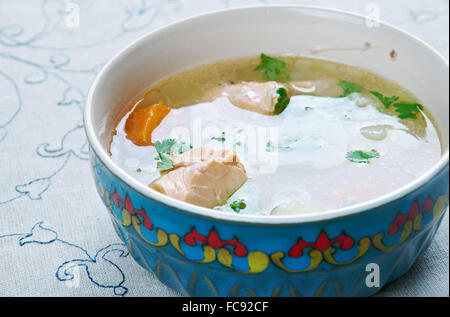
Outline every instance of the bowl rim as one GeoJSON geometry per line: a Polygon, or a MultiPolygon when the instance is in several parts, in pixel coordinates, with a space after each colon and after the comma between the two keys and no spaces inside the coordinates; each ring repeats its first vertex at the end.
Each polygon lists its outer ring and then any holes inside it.
{"type": "MultiPolygon", "coordinates": [[[[322,212],[293,215],[279,215],[275,216],[261,215],[249,215],[226,213],[212,209],[198,206],[171,198],[150,188],[139,182],[112,161],[106,150],[102,146],[94,130],[91,113],[93,108],[93,99],[96,88],[103,79],[106,72],[115,66],[121,56],[133,50],[140,45],[142,41],[160,32],[203,17],[223,14],[235,11],[270,9],[280,9],[313,10],[333,14],[338,14],[357,19],[365,19],[365,15],[338,9],[307,5],[294,5],[273,4],[269,5],[250,5],[211,11],[182,19],[159,27],[141,36],[115,54],[107,63],[96,77],[90,88],[86,101],[84,113],[84,126],[90,148],[109,171],[129,187],[146,198],[166,207],[189,215],[209,219],[215,221],[233,223],[267,225],[295,225],[316,222],[321,222],[356,215],[362,213],[369,212],[401,199],[425,184],[445,169],[449,162],[449,148],[442,154],[441,159],[421,176],[392,192],[352,206],[327,210],[322,212]]],[[[400,33],[428,49],[447,66],[448,73],[448,61],[441,53],[424,41],[410,33],[383,21],[378,21],[381,25],[400,33]]]]}

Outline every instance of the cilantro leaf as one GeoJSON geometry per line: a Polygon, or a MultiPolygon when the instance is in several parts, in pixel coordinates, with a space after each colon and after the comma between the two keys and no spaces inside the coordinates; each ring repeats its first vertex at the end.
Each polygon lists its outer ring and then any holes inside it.
{"type": "Polygon", "coordinates": [[[235,201],[230,204],[231,209],[236,212],[238,213],[242,210],[246,208],[246,203],[245,205],[244,199],[240,199],[236,201],[235,201]]]}
{"type": "Polygon", "coordinates": [[[192,147],[192,146],[187,145],[186,142],[177,142],[172,146],[171,151],[171,153],[181,154],[193,148],[192,147]]]}
{"type": "Polygon", "coordinates": [[[225,132],[222,132],[221,137],[212,137],[211,140],[214,140],[220,142],[225,143],[226,139],[225,136],[225,132]]]}
{"type": "Polygon", "coordinates": [[[345,97],[355,92],[361,92],[363,89],[363,87],[356,84],[341,80],[338,84],[344,91],[342,95],[338,97],[345,97]]]}
{"type": "Polygon", "coordinates": [[[275,145],[272,141],[268,141],[266,145],[266,152],[273,152],[275,151],[277,147],[275,145]]]}
{"type": "Polygon", "coordinates": [[[155,147],[158,153],[179,154],[181,154],[187,151],[192,148],[192,146],[188,146],[185,142],[177,141],[173,139],[166,139],[161,142],[162,141],[158,141],[155,143],[155,147]]]}
{"type": "Polygon", "coordinates": [[[409,118],[413,119],[417,119],[417,114],[421,112],[422,109],[423,111],[423,106],[417,103],[399,102],[400,103],[396,103],[393,105],[396,109],[396,113],[397,111],[399,113],[398,117],[401,119],[405,119],[409,118]]]}
{"type": "Polygon", "coordinates": [[[356,151],[349,152],[346,154],[346,158],[351,162],[356,163],[366,163],[366,164],[370,163],[370,159],[377,158],[381,157],[380,156],[380,155],[376,150],[372,150],[368,152],[358,150],[356,151]]]}
{"type": "Polygon", "coordinates": [[[397,101],[400,98],[396,96],[388,97],[387,97],[380,93],[375,91],[370,91],[370,93],[378,98],[385,107],[387,110],[390,106],[390,105],[397,101]]]}
{"type": "Polygon", "coordinates": [[[284,110],[288,105],[290,103],[290,99],[287,94],[286,89],[282,87],[281,87],[277,90],[277,95],[278,93],[279,97],[276,104],[274,108],[275,109],[275,113],[278,114],[284,111],[284,110]]]}
{"type": "Polygon", "coordinates": [[[282,151],[286,151],[292,148],[290,147],[298,142],[298,139],[290,137],[285,139],[280,140],[279,144],[277,145],[273,142],[272,141],[268,141],[266,145],[266,152],[273,152],[278,149],[278,150],[282,151]]]}
{"type": "Polygon", "coordinates": [[[158,171],[162,172],[163,171],[169,170],[173,168],[173,162],[171,158],[168,154],[164,153],[160,153],[159,156],[161,161],[159,163],[158,161],[157,167],[158,171]]]}
{"type": "Polygon", "coordinates": [[[166,139],[162,141],[157,141],[155,144],[155,148],[159,154],[155,158],[155,160],[159,160],[158,165],[157,163],[157,168],[160,172],[172,169],[173,168],[173,164],[170,154],[181,154],[189,150],[193,146],[189,146],[184,142],[180,142],[173,139],[166,139]]]}
{"type": "Polygon", "coordinates": [[[158,141],[155,143],[155,147],[158,153],[170,153],[172,148],[176,142],[174,139],[166,139],[161,142],[162,141],[158,141]]]}
{"type": "Polygon", "coordinates": [[[261,62],[253,71],[263,71],[262,76],[263,80],[272,80],[284,82],[286,81],[290,81],[291,79],[286,67],[286,63],[285,62],[266,55],[261,53],[260,58],[261,62]]]}

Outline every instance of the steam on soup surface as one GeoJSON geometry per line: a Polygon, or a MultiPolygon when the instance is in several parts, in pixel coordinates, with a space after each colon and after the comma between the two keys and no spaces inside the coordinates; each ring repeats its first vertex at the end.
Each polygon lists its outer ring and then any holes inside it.
{"type": "Polygon", "coordinates": [[[426,110],[411,93],[391,82],[363,69],[323,60],[300,57],[270,57],[263,54],[259,57],[226,61],[199,67],[174,75],[150,88],[147,92],[128,105],[113,132],[110,150],[113,160],[142,183],[168,196],[194,204],[231,213],[275,215],[317,212],[363,202],[391,192],[417,178],[438,161],[442,153],[438,132],[426,110]]]}

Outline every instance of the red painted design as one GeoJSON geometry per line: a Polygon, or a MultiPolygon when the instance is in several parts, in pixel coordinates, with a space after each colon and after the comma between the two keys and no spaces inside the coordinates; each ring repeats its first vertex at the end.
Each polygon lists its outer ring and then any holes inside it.
{"type": "Polygon", "coordinates": [[[419,208],[419,204],[416,202],[413,203],[408,214],[398,214],[390,226],[388,232],[389,235],[393,235],[397,233],[402,225],[406,223],[406,222],[410,220],[414,220],[417,217],[421,210],[426,211],[424,212],[429,213],[433,208],[433,203],[432,199],[428,198],[419,208]]]}
{"type": "Polygon", "coordinates": [[[424,203],[423,203],[421,207],[422,207],[423,210],[427,213],[431,212],[433,208],[433,200],[431,198],[427,198],[424,203]]]}
{"type": "Polygon", "coordinates": [[[347,250],[352,248],[354,244],[354,240],[350,237],[343,233],[337,237],[330,240],[325,231],[322,231],[314,243],[304,241],[302,238],[299,238],[297,242],[289,251],[289,256],[295,258],[302,256],[303,252],[307,247],[311,247],[315,249],[320,251],[324,251],[330,247],[336,242],[342,250],[347,250]]]}
{"type": "Polygon", "coordinates": [[[143,224],[147,229],[151,230],[153,229],[153,225],[146,213],[143,209],[135,209],[128,195],[127,194],[124,200],[122,197],[117,193],[119,192],[114,192],[112,196],[113,202],[117,207],[126,209],[130,215],[139,215],[144,219],[143,224]]]}
{"type": "Polygon", "coordinates": [[[185,243],[191,246],[195,246],[198,243],[205,244],[210,246],[215,249],[219,249],[226,245],[230,245],[234,247],[234,253],[236,256],[243,257],[247,255],[247,250],[245,246],[241,243],[240,243],[236,237],[230,240],[222,240],[216,230],[212,229],[208,235],[209,236],[205,236],[197,232],[194,227],[189,233],[184,236],[185,243]]]}

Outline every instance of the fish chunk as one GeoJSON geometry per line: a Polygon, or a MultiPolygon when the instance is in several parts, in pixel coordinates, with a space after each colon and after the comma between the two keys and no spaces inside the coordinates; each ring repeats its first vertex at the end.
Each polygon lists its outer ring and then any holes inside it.
{"type": "Polygon", "coordinates": [[[287,89],[285,85],[272,81],[267,82],[243,82],[239,84],[228,85],[219,87],[210,92],[210,96],[213,99],[221,96],[223,97],[227,97],[232,104],[243,109],[264,114],[274,114],[276,105],[278,101],[279,95],[277,92],[278,88],[283,88],[287,89]]]}
{"type": "Polygon", "coordinates": [[[210,208],[223,205],[227,202],[228,198],[247,181],[247,175],[244,167],[233,150],[227,149],[212,148],[205,146],[188,151],[174,158],[173,161],[174,168],[151,183],[150,187],[170,197],[200,206],[210,208]]]}

